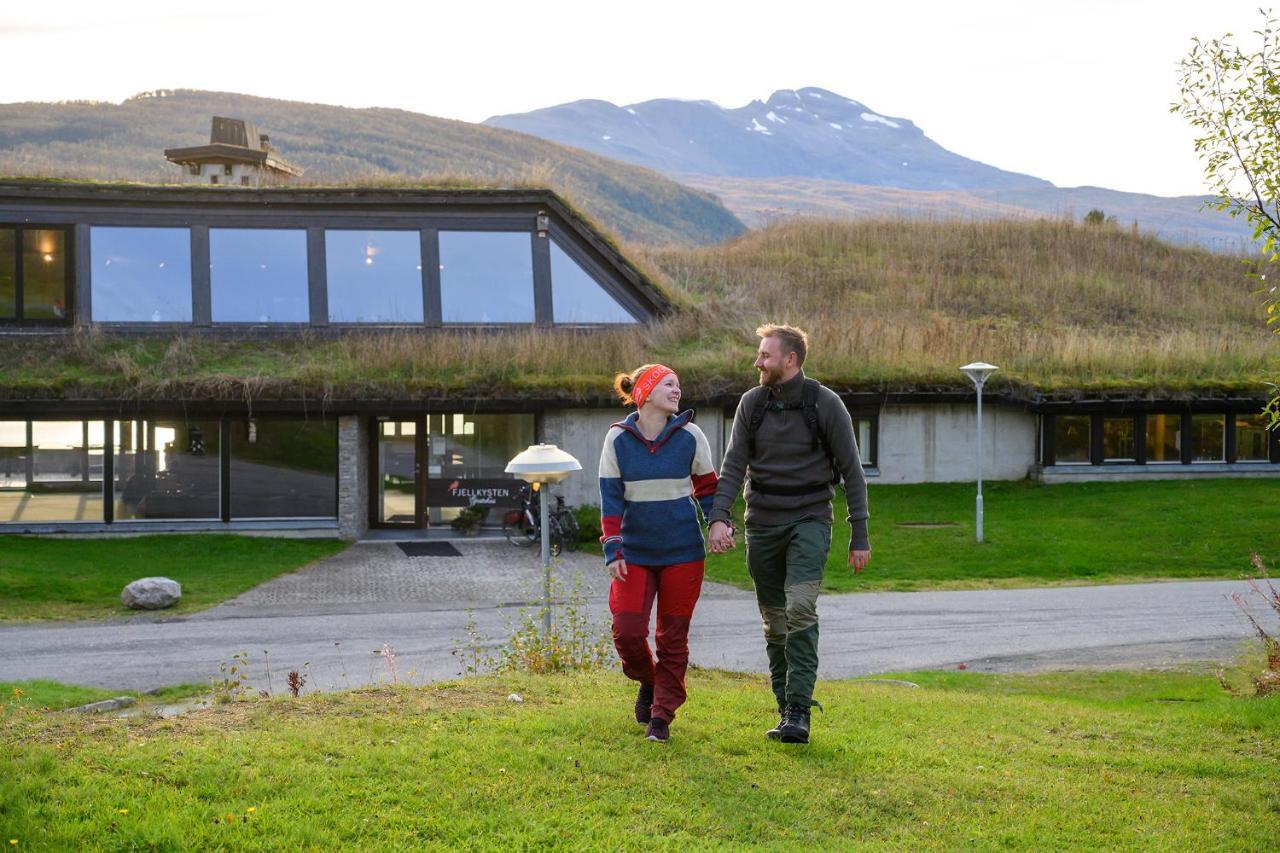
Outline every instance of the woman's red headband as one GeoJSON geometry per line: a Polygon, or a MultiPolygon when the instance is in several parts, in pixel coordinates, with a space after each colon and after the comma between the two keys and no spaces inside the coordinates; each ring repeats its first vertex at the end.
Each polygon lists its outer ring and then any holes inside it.
{"type": "Polygon", "coordinates": [[[638,408],[643,406],[654,388],[668,375],[674,373],[670,368],[660,364],[656,364],[647,369],[637,379],[633,387],[631,395],[633,400],[638,408]]]}

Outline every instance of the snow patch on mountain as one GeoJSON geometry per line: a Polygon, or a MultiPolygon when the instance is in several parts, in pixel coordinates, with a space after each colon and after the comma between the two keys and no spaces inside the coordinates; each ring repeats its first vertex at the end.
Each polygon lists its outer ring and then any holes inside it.
{"type": "Polygon", "coordinates": [[[898,123],[877,114],[868,112],[862,112],[860,118],[866,122],[877,122],[896,129],[901,127],[898,123]]]}

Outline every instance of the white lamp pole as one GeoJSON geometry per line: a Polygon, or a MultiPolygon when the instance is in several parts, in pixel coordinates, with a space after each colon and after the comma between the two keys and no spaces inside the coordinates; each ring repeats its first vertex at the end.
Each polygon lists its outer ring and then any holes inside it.
{"type": "Polygon", "coordinates": [[[977,485],[976,508],[976,542],[983,543],[983,511],[982,478],[983,447],[982,434],[982,396],[984,383],[999,367],[983,362],[974,362],[960,368],[975,385],[977,393],[977,415],[976,424],[977,446],[977,485]]]}
{"type": "Polygon", "coordinates": [[[563,480],[570,472],[581,470],[581,464],[572,456],[552,444],[536,444],[529,447],[510,460],[504,471],[528,482],[539,485],[541,540],[541,556],[544,569],[543,630],[544,637],[549,636],[551,625],[551,564],[549,530],[549,497],[544,486],[563,480]]]}

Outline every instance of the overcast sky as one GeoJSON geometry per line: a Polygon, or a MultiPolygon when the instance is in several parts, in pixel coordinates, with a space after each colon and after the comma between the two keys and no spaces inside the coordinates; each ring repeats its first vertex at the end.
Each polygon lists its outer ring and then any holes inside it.
{"type": "Polygon", "coordinates": [[[1186,123],[1167,111],[1177,94],[1176,64],[1193,37],[1250,32],[1258,26],[1257,0],[1070,0],[862,2],[662,0],[626,4],[572,0],[505,2],[394,3],[376,0],[339,4],[223,0],[208,12],[184,12],[170,1],[64,2],[8,4],[0,12],[0,102],[88,99],[118,102],[138,92],[162,88],[198,88],[343,105],[392,107],[469,121],[590,97],[622,104],[662,97],[709,100],[734,108],[779,89],[819,86],[860,101],[882,114],[910,118],[937,142],[959,154],[1066,186],[1091,185],[1163,195],[1202,193],[1205,189],[1186,123]]]}

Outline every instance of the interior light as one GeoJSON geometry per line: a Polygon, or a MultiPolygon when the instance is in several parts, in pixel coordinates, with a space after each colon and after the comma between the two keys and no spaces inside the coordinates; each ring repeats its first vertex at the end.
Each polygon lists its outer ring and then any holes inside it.
{"type": "Polygon", "coordinates": [[[45,253],[43,256],[43,260],[46,262],[52,262],[54,258],[51,253],[45,253]]]}
{"type": "Polygon", "coordinates": [[[372,257],[367,256],[365,259],[365,264],[368,265],[372,265],[374,262],[372,257]]]}

